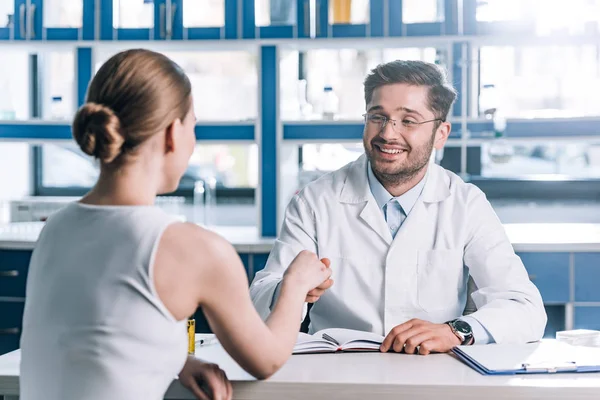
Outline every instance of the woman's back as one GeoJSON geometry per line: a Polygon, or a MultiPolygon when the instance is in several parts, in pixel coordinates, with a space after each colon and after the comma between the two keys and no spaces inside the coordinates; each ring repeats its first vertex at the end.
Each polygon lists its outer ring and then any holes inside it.
{"type": "Polygon", "coordinates": [[[175,376],[181,371],[186,359],[186,321],[177,322],[158,297],[153,281],[153,262],[162,233],[175,219],[157,208],[149,206],[94,206],[73,202],[48,220],[32,256],[27,286],[27,298],[23,323],[21,375],[21,399],[160,399],[175,376]]]}

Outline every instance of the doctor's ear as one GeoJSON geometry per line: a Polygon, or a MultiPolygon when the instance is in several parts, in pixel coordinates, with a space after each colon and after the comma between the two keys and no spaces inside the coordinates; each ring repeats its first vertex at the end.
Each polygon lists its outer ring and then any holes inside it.
{"type": "Polygon", "coordinates": [[[443,148],[450,134],[451,130],[451,123],[447,122],[442,122],[436,130],[435,135],[434,144],[434,148],[438,150],[443,148]]]}

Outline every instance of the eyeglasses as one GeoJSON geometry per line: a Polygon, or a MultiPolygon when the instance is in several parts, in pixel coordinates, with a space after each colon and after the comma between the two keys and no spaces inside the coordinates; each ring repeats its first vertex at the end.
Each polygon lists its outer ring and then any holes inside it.
{"type": "Polygon", "coordinates": [[[388,118],[382,115],[376,114],[370,114],[368,113],[363,115],[366,124],[371,127],[375,128],[380,131],[383,131],[388,123],[388,122],[392,122],[393,130],[399,133],[400,129],[399,125],[402,125],[403,128],[409,130],[426,123],[437,121],[444,122],[444,119],[438,118],[419,122],[409,119],[404,119],[400,121],[388,118]]]}

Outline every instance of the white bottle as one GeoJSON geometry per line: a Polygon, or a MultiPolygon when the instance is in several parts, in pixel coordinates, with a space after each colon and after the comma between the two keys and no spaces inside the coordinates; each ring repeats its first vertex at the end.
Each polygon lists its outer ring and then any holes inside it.
{"type": "Polygon", "coordinates": [[[335,119],[338,113],[339,104],[339,100],[331,86],[325,86],[324,88],[322,109],[323,119],[330,120],[335,119]]]}

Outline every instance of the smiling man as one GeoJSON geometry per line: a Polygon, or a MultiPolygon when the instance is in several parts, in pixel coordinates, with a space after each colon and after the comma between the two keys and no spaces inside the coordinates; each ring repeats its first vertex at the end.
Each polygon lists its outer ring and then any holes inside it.
{"type": "Polygon", "coordinates": [[[446,352],[456,345],[499,343],[523,343],[540,339],[544,332],[546,316],[539,291],[530,281],[521,260],[514,252],[501,224],[483,193],[477,188],[430,161],[433,149],[442,149],[452,129],[446,118],[457,94],[437,65],[416,61],[395,61],[376,67],[365,79],[366,112],[363,138],[365,153],[356,161],[311,183],[292,199],[287,209],[281,233],[274,246],[265,269],[257,274],[250,289],[254,304],[264,318],[268,316],[286,268],[300,251],[309,250],[331,260],[332,278],[308,295],[306,301],[314,304],[310,312],[310,332],[333,327],[365,330],[386,336],[380,351],[403,351],[410,353],[446,352]],[[468,315],[463,315],[469,294],[478,310],[468,315]],[[476,290],[468,294],[468,276],[473,278],[476,290]]]}

